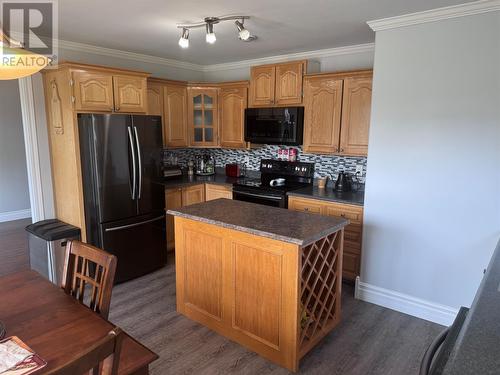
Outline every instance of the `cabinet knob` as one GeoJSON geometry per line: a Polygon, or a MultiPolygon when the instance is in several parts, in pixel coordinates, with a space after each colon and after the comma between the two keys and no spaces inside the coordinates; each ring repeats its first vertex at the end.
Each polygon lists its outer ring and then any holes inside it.
{"type": "Polygon", "coordinates": [[[342,148],[341,147],[340,152],[344,152],[344,149],[342,148]]]}
{"type": "Polygon", "coordinates": [[[118,106],[114,108],[116,109],[114,110],[119,111],[120,109],[120,107],[118,106]]]}

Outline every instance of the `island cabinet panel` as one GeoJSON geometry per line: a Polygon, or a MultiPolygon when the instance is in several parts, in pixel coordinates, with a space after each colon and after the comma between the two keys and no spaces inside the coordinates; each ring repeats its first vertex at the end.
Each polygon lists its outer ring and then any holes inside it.
{"type": "Polygon", "coordinates": [[[115,75],[113,77],[114,107],[116,112],[133,113],[147,113],[147,78],[139,77],[115,75]]]}
{"type": "Polygon", "coordinates": [[[320,77],[314,77],[305,79],[305,101],[304,105],[305,109],[304,130],[304,151],[309,152],[315,152],[334,153],[338,152],[341,121],[342,95],[342,88],[343,84],[342,80],[336,79],[327,79],[320,77]]]}
{"type": "Polygon", "coordinates": [[[186,307],[193,309],[202,314],[212,319],[218,320],[222,320],[222,237],[201,231],[188,231],[184,237],[185,252],[183,252],[184,258],[184,273],[185,277],[184,288],[184,300],[186,307]]]}
{"type": "Polygon", "coordinates": [[[213,184],[205,184],[205,200],[208,201],[217,199],[221,198],[232,199],[232,187],[230,186],[219,185],[213,184]]]}
{"type": "Polygon", "coordinates": [[[234,291],[233,327],[252,338],[258,339],[264,344],[279,350],[280,325],[279,327],[281,300],[282,256],[279,251],[274,253],[264,248],[260,248],[242,243],[233,242],[232,253],[233,265],[232,274],[234,291]],[[256,305],[261,307],[255,310],[256,305]]]}
{"type": "Polygon", "coordinates": [[[299,352],[298,344],[299,324],[299,260],[300,248],[296,245],[175,216],[176,245],[176,268],[177,310],[186,316],[245,346],[274,362],[293,371],[298,370],[299,352]],[[196,261],[199,265],[190,265],[196,261]]]}
{"type": "Polygon", "coordinates": [[[341,134],[340,139],[340,152],[347,155],[367,155],[371,109],[372,87],[372,78],[346,78],[344,81],[341,134]]]}
{"type": "Polygon", "coordinates": [[[113,79],[112,74],[105,72],[83,71],[72,71],[72,81],[74,88],[74,95],[75,109],[79,111],[102,111],[109,112],[114,110],[113,95],[113,79]]]}

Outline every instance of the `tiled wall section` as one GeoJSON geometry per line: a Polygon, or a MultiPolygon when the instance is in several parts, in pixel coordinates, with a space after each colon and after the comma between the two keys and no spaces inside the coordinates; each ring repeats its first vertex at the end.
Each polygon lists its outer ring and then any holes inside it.
{"type": "MultiPolygon", "coordinates": [[[[260,160],[264,158],[271,159],[276,159],[280,146],[270,145],[264,145],[264,146],[248,150],[244,149],[199,149],[191,148],[171,150],[164,150],[164,161],[171,155],[177,156],[179,165],[186,167],[189,160],[194,160],[197,155],[208,153],[215,157],[217,167],[223,167],[228,163],[239,163],[243,164],[247,161],[247,168],[251,170],[259,170],[260,160]]],[[[347,157],[328,155],[308,154],[303,152],[300,146],[298,149],[298,160],[305,162],[315,162],[316,176],[328,176],[332,179],[336,179],[339,171],[345,171],[355,175],[357,165],[363,165],[363,175],[361,180],[363,181],[366,173],[366,157],[347,157]]]]}

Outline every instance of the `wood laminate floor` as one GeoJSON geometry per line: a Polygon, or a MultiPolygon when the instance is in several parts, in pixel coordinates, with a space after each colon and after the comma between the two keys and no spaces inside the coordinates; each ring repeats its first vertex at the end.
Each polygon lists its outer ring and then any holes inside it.
{"type": "MultiPolygon", "coordinates": [[[[279,367],[208,329],[176,313],[175,308],[175,271],[172,258],[170,264],[161,270],[138,279],[116,286],[113,291],[110,320],[157,353],[161,357],[151,365],[151,375],[186,374],[216,375],[221,374],[288,374],[289,372],[279,367]]],[[[381,307],[354,299],[352,286],[343,284],[342,301],[342,323],[302,360],[299,374],[388,375],[417,375],[422,354],[432,340],[444,327],[381,307]]],[[[0,224],[0,276],[29,267],[27,236],[24,228],[31,220],[20,220],[0,224]]]]}

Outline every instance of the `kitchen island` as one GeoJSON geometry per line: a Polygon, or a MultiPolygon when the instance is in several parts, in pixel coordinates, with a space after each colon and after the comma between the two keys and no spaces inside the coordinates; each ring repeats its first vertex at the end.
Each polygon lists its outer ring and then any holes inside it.
{"type": "Polygon", "coordinates": [[[341,277],[344,228],[350,221],[342,218],[321,216],[228,199],[219,199],[166,212],[175,216],[176,280],[177,311],[182,314],[249,348],[266,358],[292,371],[297,371],[300,359],[340,322],[341,310],[341,277]]]}

